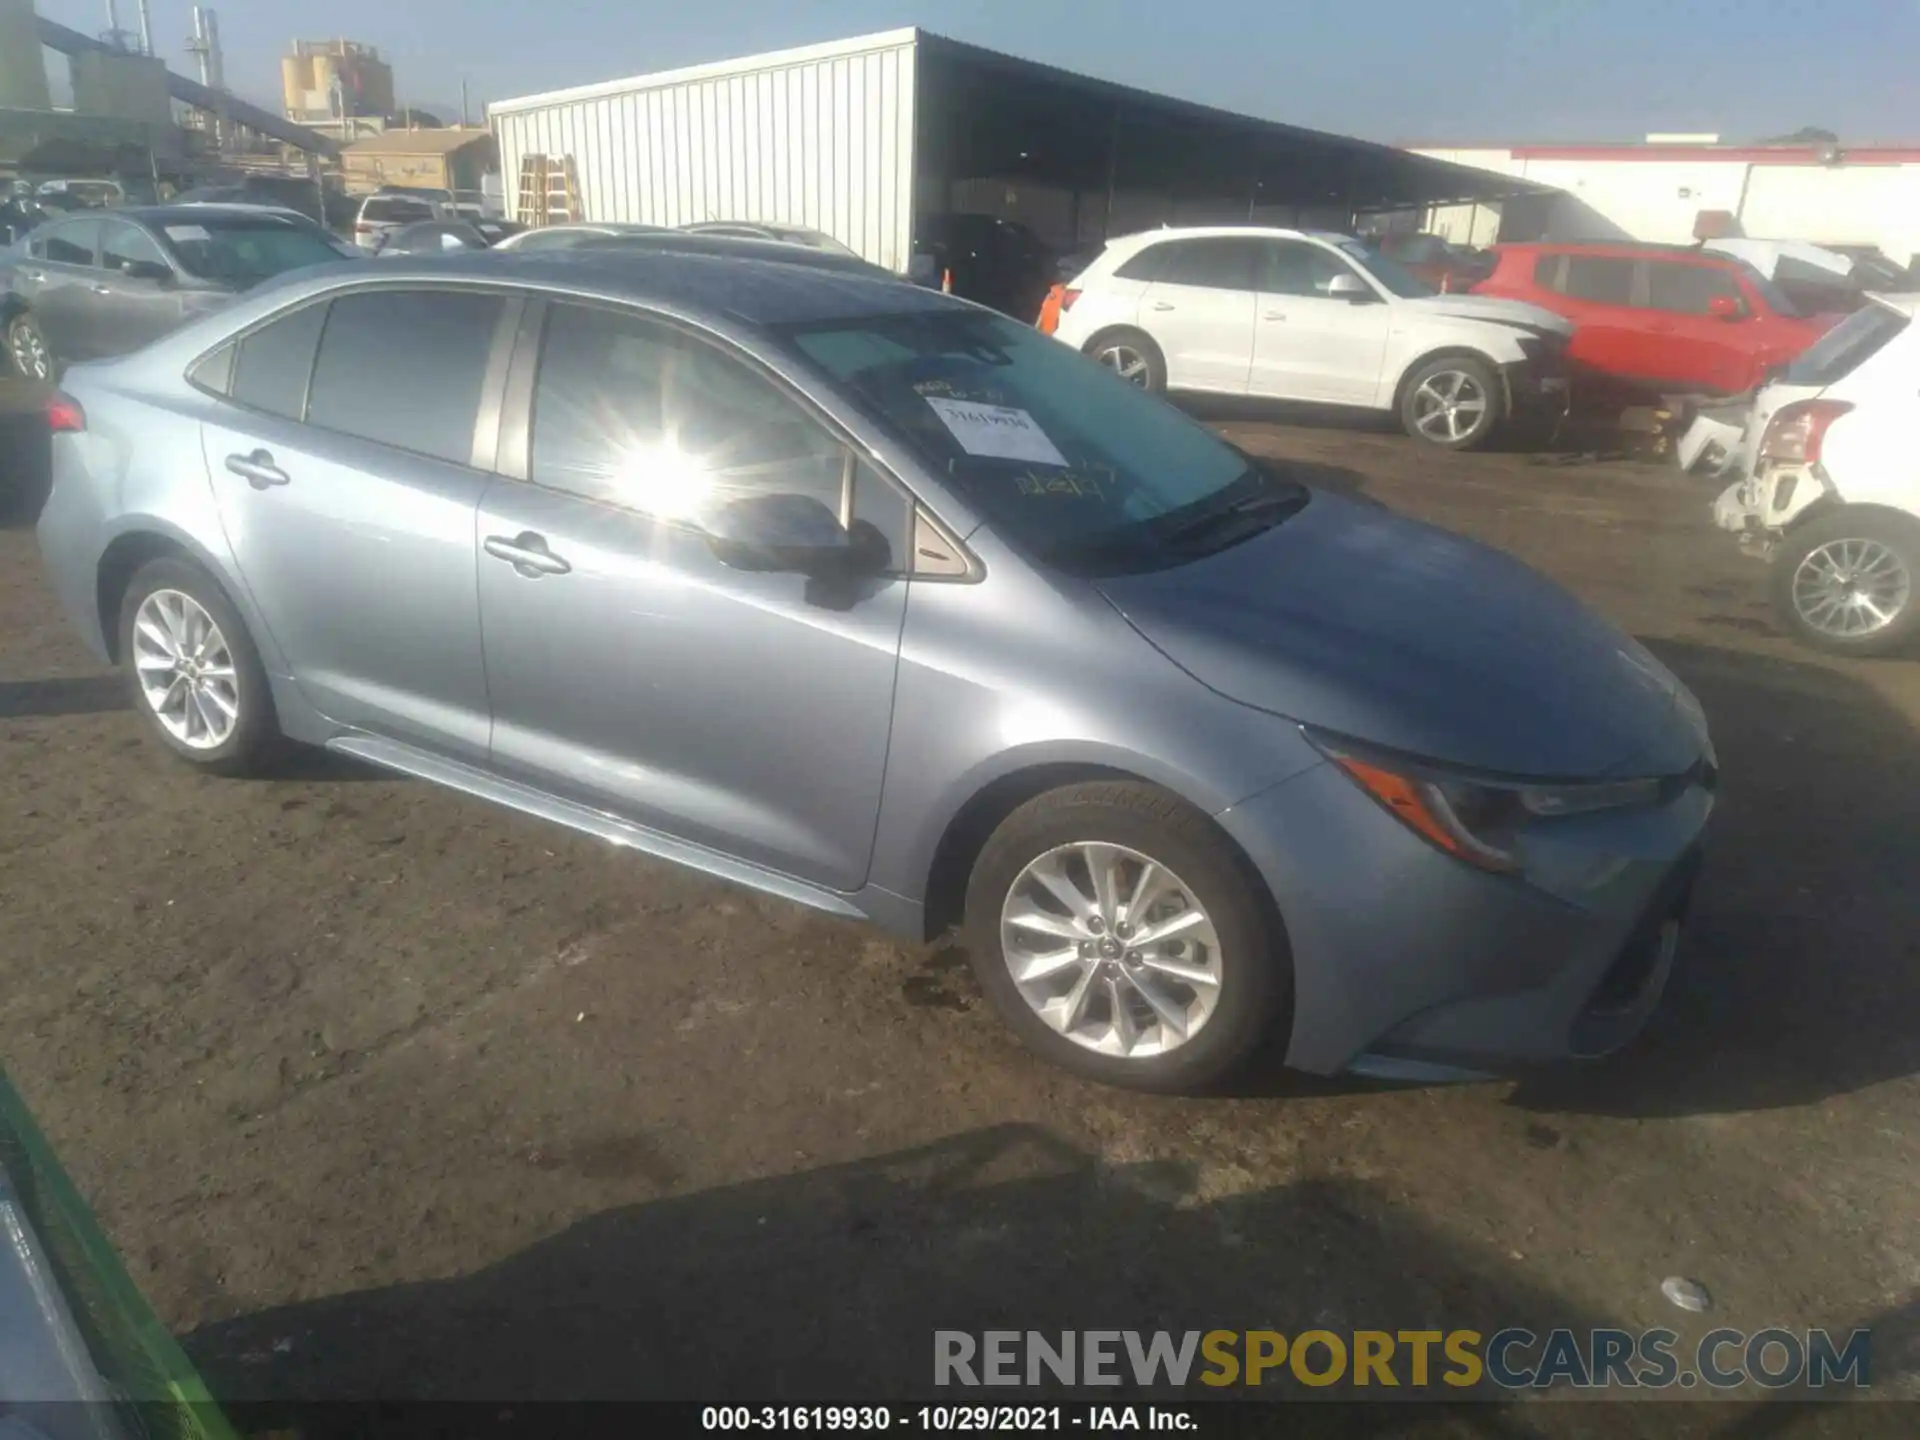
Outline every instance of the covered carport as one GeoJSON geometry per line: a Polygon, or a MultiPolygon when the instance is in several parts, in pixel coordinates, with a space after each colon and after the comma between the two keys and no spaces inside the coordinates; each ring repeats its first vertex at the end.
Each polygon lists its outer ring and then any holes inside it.
{"type": "Polygon", "coordinates": [[[1351,230],[1368,216],[1458,202],[1502,200],[1548,187],[1352,138],[1249,117],[1084,76],[921,31],[916,59],[915,196],[920,217],[965,211],[1019,220],[1060,250],[1097,245],[1107,238],[1165,224],[1249,223],[1351,230]]]}

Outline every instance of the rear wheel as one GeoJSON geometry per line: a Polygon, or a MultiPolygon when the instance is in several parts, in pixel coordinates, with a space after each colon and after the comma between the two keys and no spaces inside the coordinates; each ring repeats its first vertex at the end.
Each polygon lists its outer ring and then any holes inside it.
{"type": "Polygon", "coordinates": [[[181,559],[165,558],[148,563],[134,576],[123,599],[120,620],[120,655],[134,708],[146,719],[151,733],[176,756],[204,770],[225,775],[253,774],[265,769],[281,742],[266,675],[242,620],[217,584],[202,569],[181,559]]]}
{"type": "Polygon", "coordinates": [[[1776,611],[1789,633],[1806,644],[1834,654],[1877,655],[1896,650],[1911,641],[1920,625],[1920,521],[1889,512],[1845,509],[1791,531],[1773,560],[1772,591],[1776,611]]]}
{"type": "Polygon", "coordinates": [[[1152,338],[1137,330],[1124,329],[1105,332],[1095,337],[1085,346],[1085,353],[1129,382],[1153,394],[1165,393],[1167,376],[1164,356],[1152,338]]]}
{"type": "Polygon", "coordinates": [[[6,335],[8,358],[15,373],[30,380],[49,382],[53,380],[54,360],[44,335],[31,315],[23,313],[13,318],[7,327],[6,335]]]}
{"type": "Polygon", "coordinates": [[[1488,440],[1504,416],[1504,390],[1491,364],[1469,356],[1442,356],[1421,364],[1407,379],[1401,401],[1401,423],[1410,436],[1443,448],[1462,450],[1474,448],[1488,440]]]}
{"type": "Polygon", "coordinates": [[[1048,792],[1016,810],[991,837],[973,868],[966,906],[967,951],[985,992],[1027,1046],[1062,1067],[1113,1085],[1164,1092],[1203,1091],[1246,1062],[1281,1022],[1292,984],[1284,941],[1267,915],[1257,879],[1206,817],[1164,791],[1133,782],[1094,782],[1048,792]]]}

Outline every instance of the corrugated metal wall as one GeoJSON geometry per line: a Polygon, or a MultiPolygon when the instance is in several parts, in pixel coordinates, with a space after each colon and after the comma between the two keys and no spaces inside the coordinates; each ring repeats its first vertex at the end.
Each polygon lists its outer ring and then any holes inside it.
{"type": "Polygon", "coordinates": [[[517,206],[519,165],[525,154],[573,157],[585,219],[675,225],[710,219],[793,223],[825,231],[877,265],[904,271],[911,244],[915,47],[911,42],[784,64],[743,61],[736,71],[677,82],[637,80],[631,89],[522,108],[511,102],[493,112],[510,212],[517,206]]]}

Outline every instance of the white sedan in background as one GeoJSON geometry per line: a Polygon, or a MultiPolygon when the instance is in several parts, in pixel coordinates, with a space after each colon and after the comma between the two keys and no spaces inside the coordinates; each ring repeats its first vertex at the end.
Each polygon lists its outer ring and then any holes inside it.
{"type": "Polygon", "coordinates": [[[1527,302],[1468,294],[1443,294],[1351,237],[1320,232],[1245,227],[1165,228],[1115,240],[1062,291],[1055,338],[1086,352],[1146,389],[1257,396],[1349,406],[1396,414],[1410,435],[1438,446],[1462,450],[1482,444],[1522,410],[1565,411],[1568,394],[1564,352],[1573,327],[1568,320],[1527,302]]]}

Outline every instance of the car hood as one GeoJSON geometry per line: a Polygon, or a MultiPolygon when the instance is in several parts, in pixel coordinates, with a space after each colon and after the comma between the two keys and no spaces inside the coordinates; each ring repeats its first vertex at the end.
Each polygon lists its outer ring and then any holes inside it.
{"type": "Polygon", "coordinates": [[[1375,507],[1319,492],[1300,513],[1258,536],[1184,567],[1096,581],[1101,593],[1146,639],[1201,683],[1234,700],[1292,720],[1407,753],[1490,773],[1564,779],[1680,774],[1695,765],[1707,743],[1696,702],[1656,658],[1547,579],[1504,553],[1375,507]]]}
{"type": "Polygon", "coordinates": [[[1413,298],[1402,302],[1420,314],[1486,321],[1570,336],[1574,329],[1572,322],[1560,315],[1532,303],[1503,297],[1470,293],[1444,293],[1413,298]]]}

